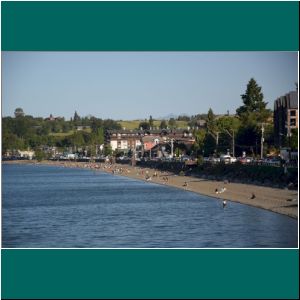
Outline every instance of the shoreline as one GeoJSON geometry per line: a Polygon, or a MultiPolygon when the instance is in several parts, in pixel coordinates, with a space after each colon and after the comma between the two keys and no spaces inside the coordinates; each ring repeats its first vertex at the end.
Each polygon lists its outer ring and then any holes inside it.
{"type": "Polygon", "coordinates": [[[135,167],[128,165],[119,164],[97,163],[62,161],[44,161],[40,162],[32,161],[2,161],[2,164],[20,164],[47,165],[87,169],[128,177],[146,182],[174,187],[180,189],[215,198],[221,201],[226,200],[256,207],[298,219],[298,190],[281,189],[240,183],[229,183],[221,181],[209,180],[191,176],[182,176],[176,175],[170,172],[163,172],[148,168],[135,167]],[[253,193],[256,197],[251,199],[253,193]],[[215,193],[217,188],[220,193],[215,193]]]}

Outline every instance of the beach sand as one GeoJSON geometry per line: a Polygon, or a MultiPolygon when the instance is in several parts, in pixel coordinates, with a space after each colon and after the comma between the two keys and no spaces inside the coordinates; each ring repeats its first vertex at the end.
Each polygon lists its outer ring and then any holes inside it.
{"type": "Polygon", "coordinates": [[[39,163],[31,161],[11,161],[6,163],[25,163],[38,164],[57,165],[67,167],[72,167],[92,169],[118,175],[151,182],[153,183],[162,184],[217,198],[221,201],[224,199],[264,209],[292,217],[298,219],[298,190],[293,190],[283,189],[259,186],[250,184],[230,183],[219,181],[208,180],[190,176],[181,176],[168,172],[162,172],[157,170],[146,168],[134,167],[127,165],[120,164],[88,163],[80,162],[44,161],[39,163]],[[216,188],[219,191],[225,190],[220,193],[216,193],[216,188]],[[251,197],[254,193],[255,198],[251,197]]]}

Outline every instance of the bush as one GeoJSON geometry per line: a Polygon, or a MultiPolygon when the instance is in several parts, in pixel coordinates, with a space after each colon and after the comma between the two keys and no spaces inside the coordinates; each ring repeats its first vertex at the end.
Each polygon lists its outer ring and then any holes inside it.
{"type": "Polygon", "coordinates": [[[35,156],[36,160],[40,162],[40,161],[44,160],[46,156],[44,152],[41,150],[39,149],[35,151],[35,156]]]}

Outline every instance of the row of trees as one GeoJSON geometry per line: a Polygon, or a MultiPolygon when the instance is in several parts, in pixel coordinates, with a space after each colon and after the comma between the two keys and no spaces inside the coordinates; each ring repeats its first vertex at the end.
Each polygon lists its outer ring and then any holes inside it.
{"type": "Polygon", "coordinates": [[[64,118],[47,119],[39,118],[35,118],[29,115],[25,115],[22,109],[18,108],[15,112],[15,118],[9,117],[2,118],[2,150],[4,154],[7,150],[18,149],[22,150],[30,148],[36,150],[43,146],[55,146],[62,149],[65,149],[69,147],[88,147],[91,149],[96,149],[95,145],[100,145],[104,143],[104,131],[107,129],[121,129],[121,126],[116,122],[110,119],[103,120],[93,117],[80,118],[76,111],[72,119],[66,122],[64,118]],[[78,131],[78,126],[82,126],[83,130],[78,131]]]}
{"type": "MultiPolygon", "coordinates": [[[[164,120],[161,120],[159,127],[159,129],[173,129],[177,127],[176,121],[174,118],[170,118],[168,121],[164,120]]],[[[153,120],[152,116],[150,116],[149,121],[144,121],[139,123],[139,129],[146,130],[147,130],[155,128],[154,124],[154,120],[153,120]]]]}

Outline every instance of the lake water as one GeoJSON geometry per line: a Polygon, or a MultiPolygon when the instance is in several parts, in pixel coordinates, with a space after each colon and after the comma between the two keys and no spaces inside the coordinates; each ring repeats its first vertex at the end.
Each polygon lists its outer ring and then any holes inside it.
{"type": "Polygon", "coordinates": [[[179,248],[236,247],[240,248],[253,247],[297,247],[297,220],[264,210],[229,201],[224,210],[220,200],[173,188],[90,170],[74,169],[52,166],[30,165],[11,165],[3,164],[2,169],[2,247],[9,248],[82,248],[179,248]]]}

